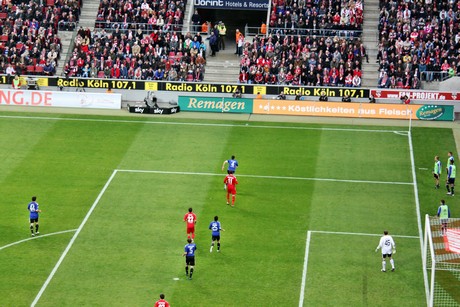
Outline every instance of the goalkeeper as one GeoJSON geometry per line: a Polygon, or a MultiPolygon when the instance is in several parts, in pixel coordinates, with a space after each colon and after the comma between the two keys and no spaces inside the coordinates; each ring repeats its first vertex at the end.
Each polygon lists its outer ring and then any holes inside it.
{"type": "Polygon", "coordinates": [[[392,267],[391,271],[394,272],[395,270],[394,261],[392,258],[392,254],[396,253],[396,248],[394,240],[393,240],[392,236],[389,235],[387,230],[384,231],[384,236],[381,237],[379,244],[375,250],[376,253],[380,248],[382,252],[382,267],[381,271],[386,273],[386,258],[388,258],[392,267]]]}

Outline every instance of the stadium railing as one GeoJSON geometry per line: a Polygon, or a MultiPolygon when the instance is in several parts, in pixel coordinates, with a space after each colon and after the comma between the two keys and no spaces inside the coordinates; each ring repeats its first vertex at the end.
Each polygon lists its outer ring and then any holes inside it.
{"type": "MultiPolygon", "coordinates": [[[[362,30],[335,29],[324,29],[302,28],[268,28],[267,26],[267,31],[266,35],[275,34],[279,33],[282,35],[290,35],[303,36],[301,37],[314,35],[318,37],[329,37],[334,36],[343,37],[347,38],[360,37],[362,33],[362,30]]],[[[250,27],[246,25],[245,28],[245,37],[249,36],[262,35],[260,31],[260,27],[250,27]]]]}
{"type": "Polygon", "coordinates": [[[115,22],[111,22],[101,21],[95,20],[95,29],[110,29],[114,30],[118,28],[118,29],[123,30],[136,30],[141,29],[145,35],[157,30],[161,29],[164,32],[174,31],[178,32],[182,32],[184,26],[181,24],[172,24],[169,26],[164,26],[160,28],[148,23],[135,23],[115,22]]]}

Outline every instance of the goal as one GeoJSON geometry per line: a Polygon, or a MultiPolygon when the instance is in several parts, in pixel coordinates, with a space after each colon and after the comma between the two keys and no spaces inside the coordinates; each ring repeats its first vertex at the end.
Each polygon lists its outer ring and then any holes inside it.
{"type": "Polygon", "coordinates": [[[428,276],[428,283],[427,304],[429,307],[436,306],[460,306],[460,218],[452,218],[448,220],[447,230],[443,233],[439,218],[426,215],[425,220],[424,245],[423,252],[423,267],[426,271],[428,276]]]}

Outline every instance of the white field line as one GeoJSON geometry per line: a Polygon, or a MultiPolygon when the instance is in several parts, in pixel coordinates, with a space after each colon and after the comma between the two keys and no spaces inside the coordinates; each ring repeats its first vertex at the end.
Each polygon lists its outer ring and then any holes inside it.
{"type": "MultiPolygon", "coordinates": [[[[371,236],[380,237],[384,234],[359,233],[349,232],[322,231],[320,230],[308,230],[307,233],[305,252],[303,268],[302,279],[300,293],[299,303],[298,307],[303,307],[304,303],[306,285],[306,281],[308,268],[308,262],[310,245],[311,239],[311,235],[314,233],[326,234],[341,235],[371,236]]],[[[391,235],[394,237],[413,239],[419,239],[419,236],[399,235],[391,235]]]]}
{"type": "Polygon", "coordinates": [[[62,231],[46,234],[41,234],[37,236],[28,238],[5,245],[0,247],[0,251],[4,249],[8,248],[12,246],[26,242],[32,240],[40,239],[41,238],[50,236],[57,235],[70,232],[74,232],[78,229],[73,229],[69,230],[62,231]]]}
{"type": "MultiPolygon", "coordinates": [[[[326,231],[316,230],[318,231],[313,230],[312,233],[332,234],[339,235],[349,235],[366,236],[370,236],[379,237],[383,236],[383,233],[379,234],[365,233],[345,232],[326,231]]],[[[419,239],[419,236],[401,235],[397,235],[391,234],[392,237],[406,238],[415,239],[419,239]]]]}
{"type": "Polygon", "coordinates": [[[206,123],[180,122],[151,121],[130,120],[104,119],[78,118],[43,117],[13,116],[1,115],[0,118],[11,119],[24,119],[47,120],[70,121],[102,122],[113,123],[145,124],[151,124],[158,125],[158,124],[169,125],[202,126],[227,127],[261,128],[270,129],[284,129],[307,130],[334,131],[366,132],[377,133],[394,133],[406,135],[406,131],[375,129],[357,129],[317,127],[286,126],[268,125],[247,125],[247,123],[241,124],[228,124],[206,123]]]}
{"type": "MultiPolygon", "coordinates": [[[[418,189],[416,177],[415,163],[413,147],[411,132],[409,129],[408,138],[409,148],[410,152],[411,168],[413,184],[415,202],[415,206],[419,236],[420,241],[421,255],[422,261],[423,263],[423,258],[424,242],[422,226],[421,220],[420,209],[420,203],[418,193],[418,189]]],[[[426,297],[428,303],[429,297],[429,287],[427,271],[422,267],[426,297]]]]}
{"type": "Polygon", "coordinates": [[[114,170],[96,199],[78,228],[72,238],[64,251],[48,277],[35,298],[31,305],[31,307],[35,306],[43,294],[52,279],[63,261],[70,249],[73,245],[76,239],[86,223],[99,202],[108,187],[115,176],[118,170],[114,170]]]}
{"type": "MultiPolygon", "coordinates": [[[[252,175],[238,174],[237,177],[259,178],[264,179],[274,179],[293,180],[316,181],[342,182],[351,183],[357,183],[380,184],[403,185],[414,185],[410,182],[396,182],[378,181],[356,180],[325,178],[298,177],[284,176],[272,176],[256,175],[252,175]]],[[[184,175],[207,176],[223,176],[223,173],[215,173],[193,172],[165,171],[149,170],[137,170],[121,169],[116,170],[120,172],[145,173],[167,174],[178,175],[184,175]]]]}
{"type": "Polygon", "coordinates": [[[303,307],[305,293],[306,281],[308,265],[309,250],[310,246],[311,236],[312,231],[308,231],[307,234],[305,252],[303,268],[302,279],[301,284],[301,288],[299,302],[299,307],[303,307]]]}

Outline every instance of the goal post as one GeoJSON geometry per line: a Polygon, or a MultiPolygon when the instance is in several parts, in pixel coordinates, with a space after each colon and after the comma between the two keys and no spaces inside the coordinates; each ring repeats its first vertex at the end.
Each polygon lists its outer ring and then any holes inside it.
{"type": "Polygon", "coordinates": [[[429,284],[427,291],[427,306],[431,307],[434,306],[460,306],[460,218],[455,218],[448,219],[446,231],[443,231],[441,222],[439,218],[425,215],[425,223],[423,257],[423,268],[426,272],[428,276],[429,284]]]}

